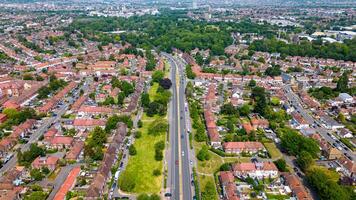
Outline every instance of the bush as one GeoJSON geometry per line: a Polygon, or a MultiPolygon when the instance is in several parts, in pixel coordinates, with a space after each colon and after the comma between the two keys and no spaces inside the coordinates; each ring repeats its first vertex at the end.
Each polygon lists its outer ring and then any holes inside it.
{"type": "Polygon", "coordinates": [[[135,134],[135,138],[137,139],[142,137],[142,133],[139,131],[138,130],[135,134]]]}
{"type": "Polygon", "coordinates": [[[153,175],[156,176],[160,176],[161,175],[161,171],[159,169],[155,169],[154,171],[153,169],[153,175]]]}
{"type": "Polygon", "coordinates": [[[137,151],[134,145],[131,145],[129,148],[129,155],[133,156],[137,154],[137,151]]]}
{"type": "Polygon", "coordinates": [[[125,173],[124,172],[122,176],[119,180],[120,189],[123,191],[128,192],[132,192],[135,187],[135,183],[133,178],[132,180],[132,177],[130,177],[125,173]]]}
{"type": "Polygon", "coordinates": [[[230,171],[231,169],[230,163],[225,163],[220,166],[220,171],[230,171]]]}
{"type": "Polygon", "coordinates": [[[279,159],[275,161],[274,162],[274,163],[278,169],[279,171],[284,172],[288,172],[289,170],[287,168],[286,161],[283,159],[279,159]]]}
{"type": "Polygon", "coordinates": [[[205,144],[199,152],[198,151],[197,158],[201,161],[209,160],[211,156],[209,153],[209,152],[208,148],[205,144]]]}
{"type": "Polygon", "coordinates": [[[156,149],[155,152],[155,160],[158,161],[162,161],[163,159],[163,151],[159,149],[156,149]]]}
{"type": "Polygon", "coordinates": [[[165,146],[165,142],[164,141],[160,141],[156,143],[155,144],[155,149],[158,150],[156,149],[160,150],[164,150],[165,146]]]}
{"type": "Polygon", "coordinates": [[[161,87],[167,90],[171,88],[172,84],[171,80],[167,78],[160,80],[159,84],[160,84],[161,87]]]}
{"type": "Polygon", "coordinates": [[[137,123],[137,125],[140,129],[143,125],[143,123],[140,119],[137,123]]]}
{"type": "Polygon", "coordinates": [[[30,172],[30,174],[31,178],[32,178],[36,181],[41,181],[44,177],[44,176],[40,170],[41,169],[32,169],[30,172]]]}

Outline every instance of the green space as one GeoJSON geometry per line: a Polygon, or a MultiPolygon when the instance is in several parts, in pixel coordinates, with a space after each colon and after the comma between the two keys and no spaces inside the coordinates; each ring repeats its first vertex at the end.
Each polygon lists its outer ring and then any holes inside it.
{"type": "Polygon", "coordinates": [[[280,151],[276,146],[275,143],[264,143],[265,148],[266,148],[270,155],[272,159],[278,159],[282,157],[282,153],[280,151]]]}
{"type": "Polygon", "coordinates": [[[282,200],[289,199],[291,198],[287,195],[282,195],[268,194],[267,192],[266,197],[267,195],[267,199],[272,200],[282,200]]]}
{"type": "Polygon", "coordinates": [[[144,114],[142,118],[143,127],[138,130],[142,133],[140,138],[136,139],[134,143],[137,153],[135,156],[130,156],[128,164],[125,170],[121,176],[119,181],[120,185],[127,181],[132,182],[134,186],[130,192],[137,193],[159,193],[161,188],[162,181],[163,175],[155,176],[152,172],[157,169],[162,171],[163,165],[162,161],[155,161],[155,144],[160,141],[165,141],[165,135],[152,135],[148,134],[149,127],[152,122],[158,119],[164,120],[166,118],[160,117],[148,117],[144,114]]]}
{"type": "MultiPolygon", "coordinates": [[[[156,156],[155,145],[159,142],[166,140],[166,134],[160,134],[152,133],[152,126],[157,125],[157,122],[166,122],[168,117],[164,116],[155,115],[150,117],[145,114],[144,113],[141,119],[142,123],[142,127],[137,131],[141,133],[140,137],[136,138],[134,143],[130,148],[133,146],[136,151],[129,159],[128,164],[125,170],[120,177],[119,180],[120,189],[126,192],[139,194],[144,193],[152,194],[160,192],[162,186],[163,178],[162,172],[163,170],[163,164],[162,160],[157,160],[156,156]]],[[[155,99],[159,85],[156,83],[150,88],[149,93],[151,99],[155,99]]]]}

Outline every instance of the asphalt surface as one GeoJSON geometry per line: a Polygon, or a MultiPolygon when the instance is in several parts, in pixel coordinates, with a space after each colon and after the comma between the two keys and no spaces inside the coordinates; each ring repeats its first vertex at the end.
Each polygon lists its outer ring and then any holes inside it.
{"type": "MultiPolygon", "coordinates": [[[[314,118],[309,114],[307,110],[303,108],[300,98],[292,91],[289,85],[286,85],[284,88],[286,95],[288,99],[291,103],[290,104],[294,107],[296,111],[300,113],[302,116],[310,125],[315,124],[314,122],[318,122],[316,123],[320,125],[323,123],[319,121],[320,120],[314,118]]],[[[327,141],[331,144],[338,143],[336,138],[335,140],[326,133],[330,132],[332,132],[321,126],[315,126],[316,131],[327,141]]],[[[353,153],[349,148],[345,147],[340,150],[343,154],[348,156],[352,158],[353,162],[356,158],[356,157],[353,153]]]]}
{"type": "Polygon", "coordinates": [[[170,157],[168,164],[168,182],[171,189],[172,199],[182,199],[187,200],[192,199],[191,174],[190,158],[188,139],[189,138],[186,127],[185,102],[185,82],[183,66],[174,58],[171,55],[162,53],[166,57],[171,68],[172,92],[172,97],[170,111],[170,142],[171,146],[170,157]]]}
{"type": "MultiPolygon", "coordinates": [[[[67,98],[68,102],[63,104],[59,109],[55,110],[52,111],[58,115],[44,119],[42,125],[36,129],[30,137],[27,143],[20,146],[20,150],[23,152],[29,150],[31,144],[37,142],[42,135],[48,130],[52,123],[54,123],[58,122],[63,114],[69,109],[69,105],[73,103],[76,98],[77,100],[80,89],[83,89],[85,92],[90,84],[83,85],[78,89],[78,91],[77,95],[70,97],[67,98]]],[[[0,170],[0,174],[2,174],[6,172],[16,166],[17,162],[17,156],[15,152],[12,158],[7,162],[6,162],[0,170]]],[[[90,81],[88,82],[91,82],[91,78],[90,81]]]]}

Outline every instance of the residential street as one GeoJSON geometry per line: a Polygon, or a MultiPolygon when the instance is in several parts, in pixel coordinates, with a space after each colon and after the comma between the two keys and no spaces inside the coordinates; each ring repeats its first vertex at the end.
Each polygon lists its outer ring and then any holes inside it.
{"type": "Polygon", "coordinates": [[[170,143],[171,149],[170,154],[170,158],[168,161],[168,180],[167,178],[168,185],[171,189],[173,199],[192,199],[191,178],[189,146],[188,141],[188,135],[186,127],[185,104],[185,89],[184,72],[181,65],[178,65],[176,60],[172,56],[168,54],[163,54],[167,59],[171,67],[172,93],[173,91],[172,100],[169,111],[170,121],[170,143]]]}
{"type": "MultiPolygon", "coordinates": [[[[308,112],[308,111],[303,108],[300,98],[292,91],[290,86],[288,85],[287,84],[284,88],[286,91],[286,93],[285,93],[288,99],[291,103],[294,108],[295,106],[295,108],[310,125],[314,124],[314,122],[318,122],[316,123],[319,125],[323,124],[318,119],[314,119],[308,112]]],[[[315,128],[318,133],[320,133],[321,136],[331,144],[333,144],[337,141],[331,137],[327,134],[328,132],[328,130],[322,126],[316,126],[315,128]]],[[[348,148],[342,148],[341,152],[342,151],[345,155],[346,154],[352,158],[352,160],[355,160],[356,158],[355,154],[348,148]]]]}
{"type": "MultiPolygon", "coordinates": [[[[22,145],[21,146],[20,148],[22,152],[27,151],[32,143],[38,141],[38,140],[48,129],[51,125],[52,124],[58,122],[62,115],[69,109],[69,105],[71,105],[78,97],[78,95],[77,95],[73,97],[68,97],[68,101],[61,107],[56,111],[55,111],[57,115],[53,117],[50,117],[44,120],[42,125],[36,129],[30,137],[27,143],[22,145]]],[[[17,157],[16,152],[11,159],[5,164],[3,166],[0,170],[0,174],[2,174],[13,168],[17,163],[17,157]]],[[[77,90],[83,89],[85,91],[90,84],[89,83],[87,84],[83,84],[82,87],[77,90]]],[[[90,79],[85,80],[91,82],[92,80],[90,79]]]]}

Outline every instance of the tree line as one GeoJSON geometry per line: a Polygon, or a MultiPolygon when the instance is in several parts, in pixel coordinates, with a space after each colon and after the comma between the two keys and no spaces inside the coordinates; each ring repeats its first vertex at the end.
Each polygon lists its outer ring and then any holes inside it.
{"type": "Polygon", "coordinates": [[[249,50],[266,52],[273,53],[277,52],[281,53],[282,57],[289,56],[303,56],[308,57],[327,58],[331,58],[337,60],[356,61],[356,38],[349,40],[345,40],[344,43],[324,43],[320,40],[317,40],[310,42],[306,40],[301,41],[300,44],[288,44],[283,41],[277,40],[275,37],[270,39],[260,40],[253,41],[249,47],[249,50]]]}

